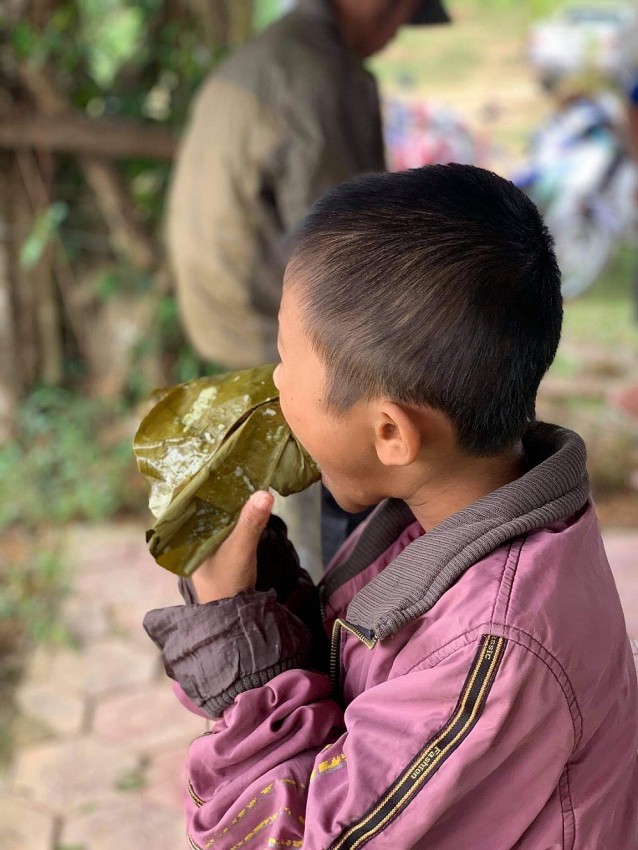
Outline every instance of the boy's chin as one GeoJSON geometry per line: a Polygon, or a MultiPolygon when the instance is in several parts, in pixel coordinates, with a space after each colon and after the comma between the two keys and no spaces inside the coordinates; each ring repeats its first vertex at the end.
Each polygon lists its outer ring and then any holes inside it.
{"type": "Polygon", "coordinates": [[[332,484],[333,483],[322,474],[322,482],[329,491],[337,504],[342,510],[348,513],[355,514],[359,513],[367,509],[371,504],[375,504],[374,502],[364,504],[348,495],[341,492],[339,487],[332,484]]]}

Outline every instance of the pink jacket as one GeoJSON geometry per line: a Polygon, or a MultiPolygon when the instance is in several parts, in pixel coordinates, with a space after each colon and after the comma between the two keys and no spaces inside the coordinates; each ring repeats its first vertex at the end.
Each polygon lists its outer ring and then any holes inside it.
{"type": "Polygon", "coordinates": [[[189,752],[188,840],[191,848],[225,850],[302,847],[306,850],[356,850],[364,846],[402,850],[630,850],[638,848],[638,713],[636,676],[619,599],[603,548],[594,509],[589,501],[583,444],[576,435],[553,426],[537,425],[525,445],[532,467],[526,475],[455,515],[425,535],[403,502],[386,501],[342,548],[321,585],[324,625],[332,632],[331,675],[304,661],[313,639],[286,599],[278,602],[273,591],[260,590],[219,602],[150,612],[144,625],[164,652],[167,669],[196,703],[219,717],[212,732],[194,741],[189,752]]]}

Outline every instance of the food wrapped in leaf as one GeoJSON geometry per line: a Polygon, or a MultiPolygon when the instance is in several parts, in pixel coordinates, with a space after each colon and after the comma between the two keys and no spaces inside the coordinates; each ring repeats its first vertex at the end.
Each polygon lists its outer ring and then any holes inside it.
{"type": "Polygon", "coordinates": [[[149,506],[156,520],[147,537],[151,553],[161,566],[179,575],[191,575],[205,558],[213,553],[234,527],[242,507],[253,492],[272,488],[283,495],[299,492],[320,478],[319,470],[289,429],[279,406],[278,392],[273,382],[273,364],[218,376],[197,379],[164,391],[159,401],[142,422],[135,437],[134,446],[138,467],[150,484],[149,506]]]}

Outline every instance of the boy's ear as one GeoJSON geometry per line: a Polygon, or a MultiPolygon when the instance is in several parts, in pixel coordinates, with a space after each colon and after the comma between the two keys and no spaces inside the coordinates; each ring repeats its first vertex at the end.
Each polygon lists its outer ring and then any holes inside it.
{"type": "Polygon", "coordinates": [[[380,462],[386,466],[406,466],[414,462],[420,453],[422,442],[422,436],[417,415],[409,409],[393,402],[384,402],[379,406],[376,418],[374,432],[376,452],[380,462]]]}

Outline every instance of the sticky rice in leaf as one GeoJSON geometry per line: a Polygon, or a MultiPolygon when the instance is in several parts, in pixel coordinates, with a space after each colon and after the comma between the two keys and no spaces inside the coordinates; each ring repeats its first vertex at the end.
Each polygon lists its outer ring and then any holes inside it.
{"type": "Polygon", "coordinates": [[[149,506],[155,518],[154,526],[146,533],[150,552],[161,566],[179,575],[188,576],[215,551],[232,530],[246,501],[253,492],[272,488],[283,495],[299,492],[320,478],[319,470],[291,432],[281,412],[277,390],[272,380],[274,365],[269,365],[218,376],[197,379],[161,392],[159,401],[142,421],[134,440],[134,450],[139,470],[145,475],[150,487],[149,506]]]}

